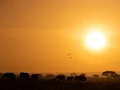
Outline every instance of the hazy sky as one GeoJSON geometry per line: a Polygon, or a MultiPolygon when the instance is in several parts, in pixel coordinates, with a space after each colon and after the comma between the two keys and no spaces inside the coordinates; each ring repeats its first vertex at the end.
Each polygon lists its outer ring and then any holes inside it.
{"type": "Polygon", "coordinates": [[[0,0],[0,72],[12,71],[15,72],[25,71],[30,72],[79,72],[96,71],[113,70],[120,71],[120,54],[119,56],[120,48],[120,38],[119,34],[120,28],[120,0],[0,0]],[[86,49],[84,42],[85,40],[84,35],[89,31],[89,27],[102,27],[104,32],[106,33],[107,41],[108,45],[103,50],[95,52],[91,50],[86,49]],[[67,55],[67,53],[72,53],[72,60],[67,55]]]}

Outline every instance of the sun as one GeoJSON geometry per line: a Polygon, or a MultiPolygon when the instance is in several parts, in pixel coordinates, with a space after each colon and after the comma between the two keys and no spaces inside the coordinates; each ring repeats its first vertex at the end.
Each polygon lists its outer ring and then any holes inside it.
{"type": "Polygon", "coordinates": [[[88,33],[86,40],[86,43],[89,48],[94,50],[98,50],[104,48],[106,44],[106,42],[105,35],[101,32],[97,31],[93,31],[93,32],[88,33]]]}

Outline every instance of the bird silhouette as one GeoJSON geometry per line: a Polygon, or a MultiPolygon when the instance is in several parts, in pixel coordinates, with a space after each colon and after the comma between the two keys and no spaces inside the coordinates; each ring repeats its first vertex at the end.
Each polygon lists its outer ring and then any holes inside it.
{"type": "Polygon", "coordinates": [[[68,59],[72,59],[72,55],[73,54],[69,53],[66,55],[70,58],[68,59]]]}

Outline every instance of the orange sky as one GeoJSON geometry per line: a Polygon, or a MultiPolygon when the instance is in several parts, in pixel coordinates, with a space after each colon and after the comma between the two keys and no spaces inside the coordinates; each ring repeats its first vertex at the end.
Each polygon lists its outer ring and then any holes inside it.
{"type": "Polygon", "coordinates": [[[119,29],[120,15],[120,0],[1,0],[0,3],[0,71],[3,72],[9,71],[18,72],[22,71],[33,72],[77,72],[98,71],[111,70],[120,71],[119,62],[120,64],[119,50],[120,52],[120,44],[119,40],[120,38],[119,33],[120,27],[119,29]],[[90,26],[95,27],[97,26],[105,28],[103,30],[106,34],[108,44],[106,48],[97,53],[89,50],[85,47],[84,43],[85,39],[83,38],[85,33],[88,31],[90,26]],[[67,58],[67,53],[71,53],[73,58],[71,59],[67,58]]]}

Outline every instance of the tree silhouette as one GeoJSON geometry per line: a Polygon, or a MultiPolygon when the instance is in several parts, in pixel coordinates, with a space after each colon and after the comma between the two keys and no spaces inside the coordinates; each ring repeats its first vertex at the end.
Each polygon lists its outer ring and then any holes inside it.
{"type": "Polygon", "coordinates": [[[111,78],[118,77],[118,74],[116,72],[112,71],[106,71],[102,73],[102,76],[107,76],[105,77],[111,78]]]}
{"type": "Polygon", "coordinates": [[[75,77],[77,74],[73,72],[74,73],[69,74],[73,77],[75,77]]]}

